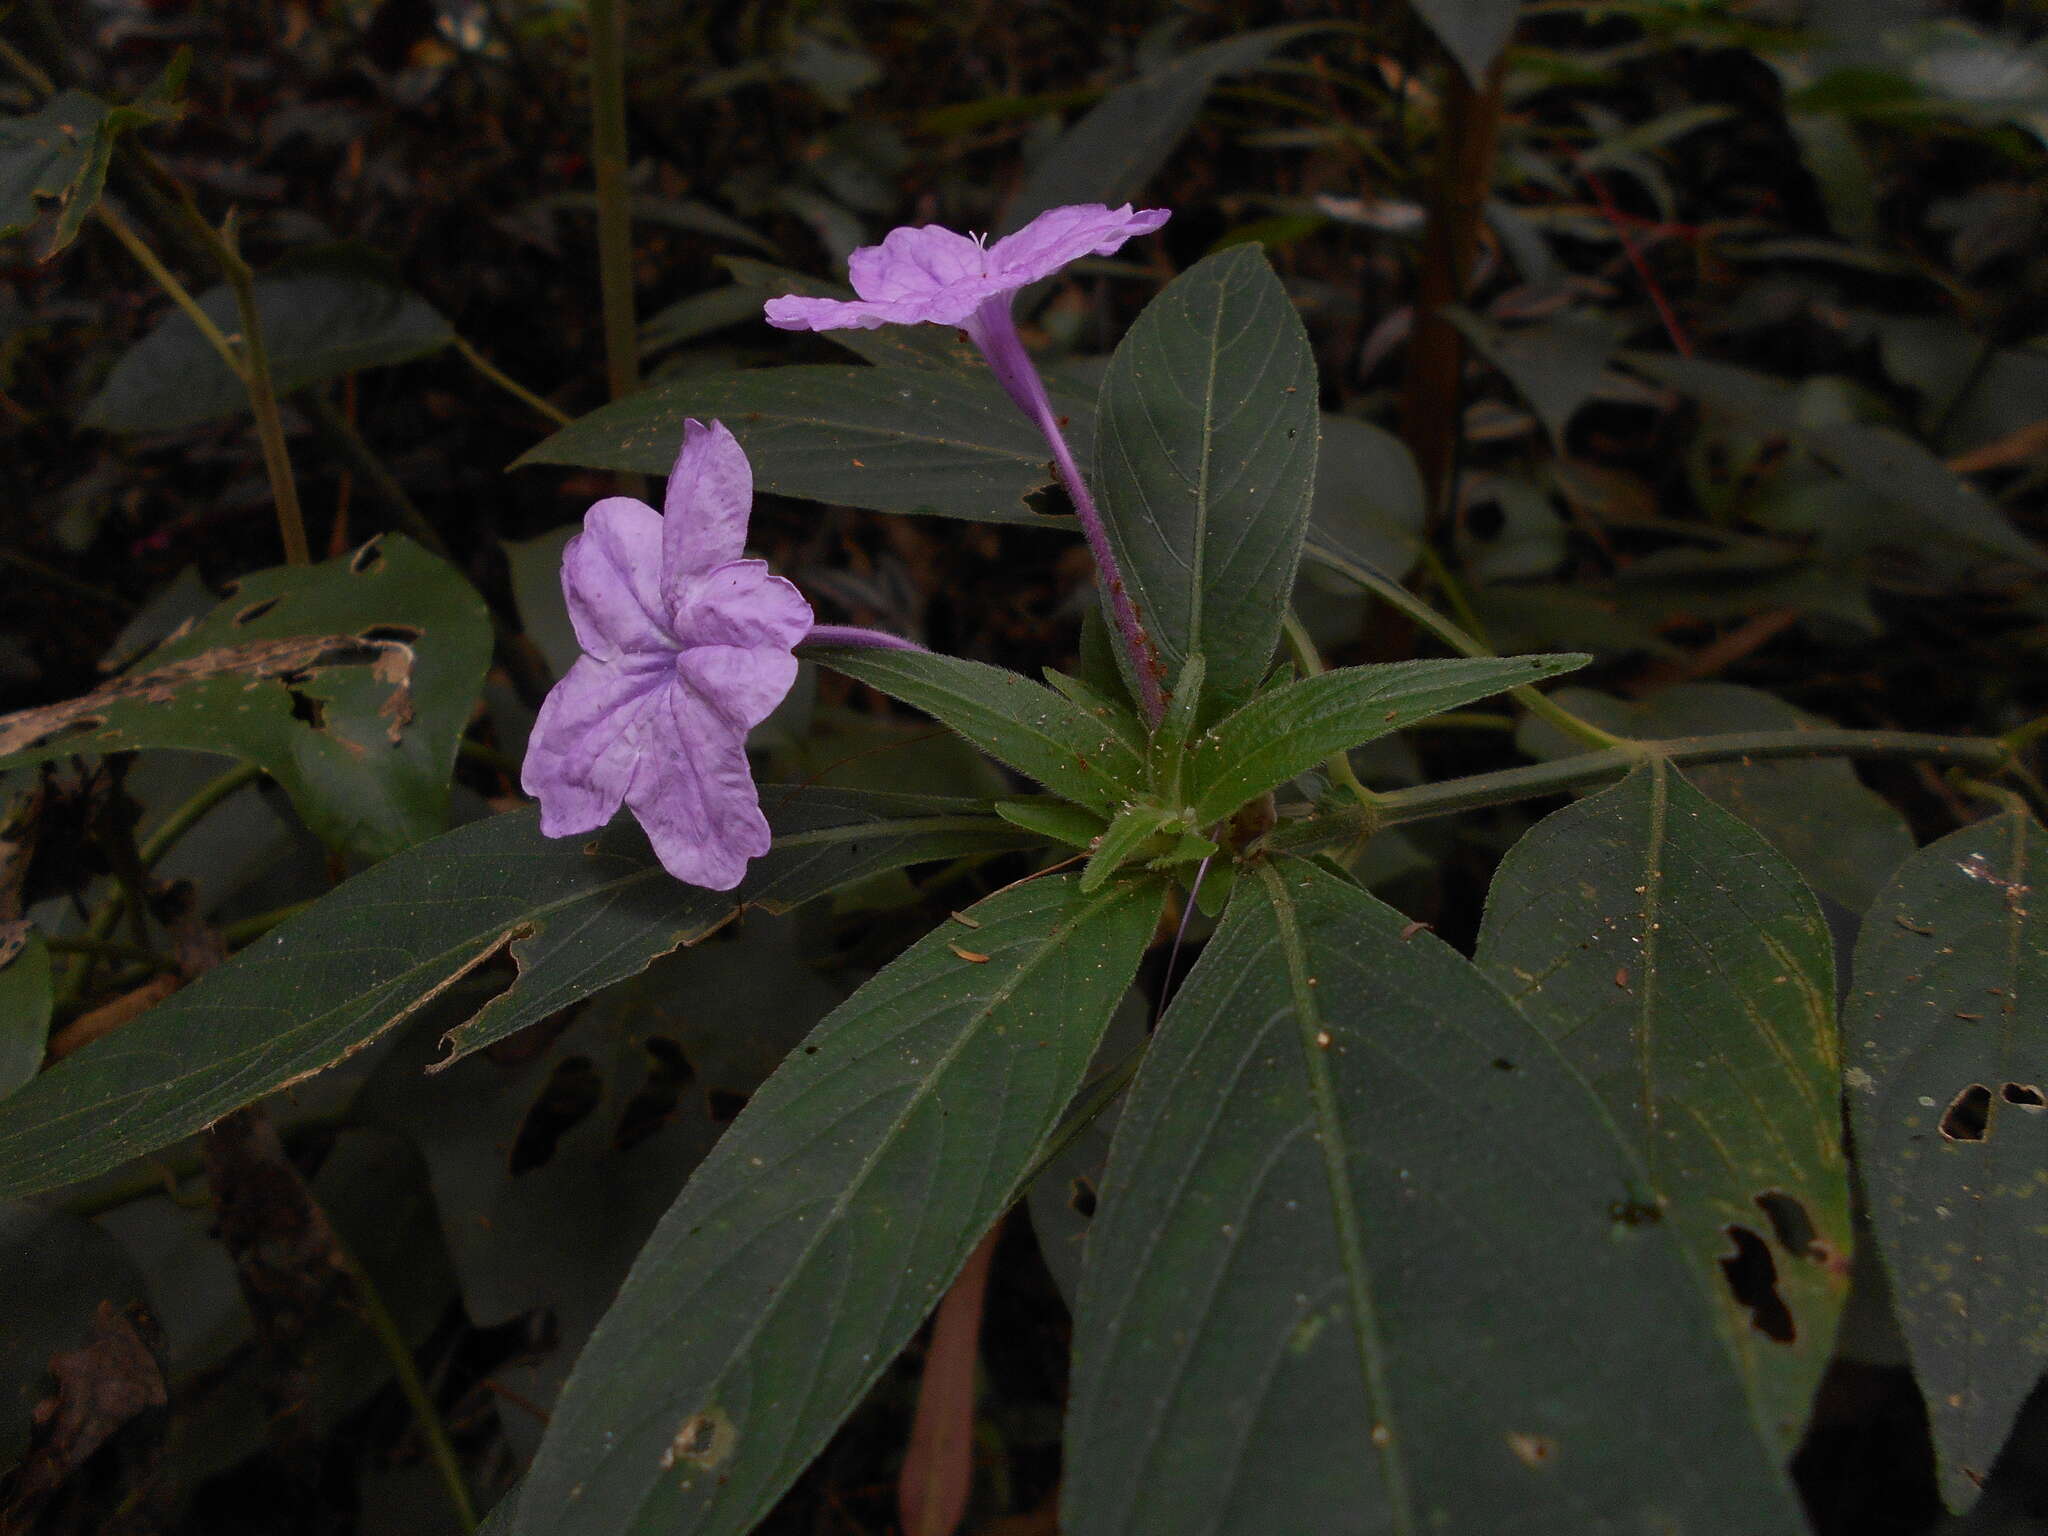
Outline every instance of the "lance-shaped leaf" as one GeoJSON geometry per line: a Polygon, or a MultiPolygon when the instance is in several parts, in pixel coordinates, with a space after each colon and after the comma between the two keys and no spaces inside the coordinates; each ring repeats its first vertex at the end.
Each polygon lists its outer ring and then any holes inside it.
{"type": "Polygon", "coordinates": [[[1970,1504],[2027,1396],[2048,1366],[2048,1232],[2042,1213],[2048,1194],[2048,917],[2042,910],[2044,830],[2033,820],[2009,813],[1949,835],[1917,852],[1876,899],[1858,942],[1845,1018],[1847,1098],[1875,1234],[1891,1277],[1894,1304],[1926,1402],[1945,1501],[1958,1510],[1970,1504]]]}
{"type": "Polygon", "coordinates": [[[52,971],[48,948],[41,936],[23,922],[0,922],[0,1098],[6,1097],[35,1076],[45,1051],[54,998],[52,971]]]}
{"type": "Polygon", "coordinates": [[[1121,884],[1085,897],[1073,877],[1048,877],[996,895],[970,909],[973,928],[947,925],[924,939],[832,1014],[749,1103],[656,1231],[571,1377],[519,1499],[520,1536],[615,1536],[628,1531],[729,1536],[751,1530],[915,1330],[982,1234],[1016,1196],[1073,1093],[1149,939],[1162,907],[1158,886],[1121,884]]]}
{"type": "Polygon", "coordinates": [[[636,824],[624,817],[593,839],[544,839],[530,810],[474,822],[369,869],[123,1029],[71,1055],[0,1104],[0,1199],[86,1178],[189,1134],[235,1108],[316,1072],[354,1052],[506,947],[519,970],[515,983],[450,1035],[452,1061],[639,971],[658,956],[707,936],[751,902],[776,911],[878,872],[918,862],[1028,846],[1036,839],[987,814],[980,801],[763,786],[775,842],[735,894],[677,884],[659,867],[636,824]]]}
{"type": "Polygon", "coordinates": [[[1200,723],[1219,719],[1244,702],[1268,670],[1301,552],[1315,475],[1318,424],[1315,364],[1302,323],[1259,246],[1251,244],[1210,256],[1169,285],[1140,315],[1114,354],[1102,387],[1096,425],[1095,485],[1124,582],[1170,679],[1199,651],[1208,664],[1200,723]]]}
{"type": "Polygon", "coordinates": [[[1033,510],[1027,499],[1053,482],[1046,443],[985,369],[973,374],[926,368],[805,365],[685,376],[655,384],[580,418],[523,455],[515,464],[562,464],[664,475],[671,466],[685,417],[724,420],[748,454],[758,491],[891,512],[924,512],[972,520],[1058,527],[1069,525],[1033,510]]]}
{"type": "Polygon", "coordinates": [[[258,765],[275,778],[316,835],[368,858],[382,858],[442,829],[458,738],[474,702],[490,652],[490,629],[483,603],[457,570],[401,537],[390,536],[317,566],[273,568],[243,578],[234,595],[195,625],[147,654],[134,668],[80,698],[0,718],[0,768],[79,754],[167,747],[228,754],[258,765]]]}
{"type": "Polygon", "coordinates": [[[1824,918],[1794,869],[1761,837],[1656,760],[1609,790],[1552,814],[1508,852],[1489,895],[1477,962],[1592,1083],[1649,1166],[1666,1224],[1685,1247],[1767,1433],[1787,1456],[1801,1435],[1846,1296],[1851,1241],[1839,1098],[1832,945],[1824,918]]]}
{"type": "Polygon", "coordinates": [[[1004,669],[956,657],[898,650],[818,647],[805,652],[826,664],[940,720],[991,756],[1079,804],[1102,810],[1141,794],[1146,784],[1143,764],[1105,707],[1094,712],[1059,692],[1004,669]]]}
{"type": "Polygon", "coordinates": [[[1792,1494],[1754,1430],[1740,1388],[1668,1228],[1657,1221],[1641,1169],[1584,1083],[1463,957],[1353,886],[1301,861],[1280,861],[1241,881],[1223,922],[1167,1014],[1120,1118],[1091,1231],[1078,1307],[1062,1528],[1070,1536],[1268,1536],[1281,1532],[1543,1536],[1562,1531],[1795,1533],[1803,1529],[1792,1494]]]}
{"type": "Polygon", "coordinates": [[[1415,9],[1455,59],[1475,86],[1480,85],[1487,71],[1506,46],[1513,32],[1523,0],[1415,0],[1415,9]]]}
{"type": "Polygon", "coordinates": [[[1270,689],[1193,741],[1189,786],[1198,822],[1206,824],[1330,757],[1468,702],[1573,670],[1592,659],[1582,654],[1504,658],[1420,660],[1337,669],[1270,689]]]}

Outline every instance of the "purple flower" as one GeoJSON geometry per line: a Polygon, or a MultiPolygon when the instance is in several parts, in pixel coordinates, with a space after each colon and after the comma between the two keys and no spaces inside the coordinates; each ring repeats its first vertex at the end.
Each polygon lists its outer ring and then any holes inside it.
{"type": "Polygon", "coordinates": [[[563,588],[583,655],[551,691],[537,716],[522,771],[522,786],[541,804],[541,830],[555,838],[602,827],[624,803],[640,821],[665,869],[681,881],[719,891],[737,886],[749,860],[768,851],[771,837],[745,754],[746,734],[785,697],[798,671],[792,649],[813,630],[813,612],[795,587],[742,555],[752,496],[751,466],[724,425],[689,420],[661,513],[634,498],[610,497],[590,507],[582,531],[563,550],[563,588]]]}
{"type": "Polygon", "coordinates": [[[1159,660],[1120,577],[1101,517],[1064,437],[1042,381],[1016,329],[1011,307],[1014,293],[1086,255],[1110,255],[1132,237],[1157,230],[1171,217],[1168,210],[1085,204],[1048,209],[1019,231],[988,244],[935,225],[896,228],[879,245],[854,251],[848,269],[858,300],[848,301],[790,295],[768,300],[764,311],[770,324],[788,330],[872,329],[890,323],[935,323],[960,327],[981,352],[1004,389],[1046,437],[1057,474],[1068,491],[1100,575],[1148,719],[1156,724],[1164,711],[1159,660]]]}
{"type": "Polygon", "coordinates": [[[1170,211],[1089,204],[1048,209],[1021,230],[990,243],[934,225],[897,228],[878,245],[855,250],[849,259],[849,273],[858,301],[786,296],[767,302],[768,323],[787,330],[870,329],[891,323],[935,323],[974,330],[978,312],[995,300],[1007,315],[1010,295],[1086,255],[1110,255],[1130,238],[1156,230],[1168,220],[1170,211]]]}

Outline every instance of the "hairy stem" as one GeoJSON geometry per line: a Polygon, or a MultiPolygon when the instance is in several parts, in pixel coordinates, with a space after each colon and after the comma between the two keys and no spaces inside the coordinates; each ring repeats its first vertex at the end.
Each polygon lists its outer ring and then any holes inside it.
{"type": "MultiPolygon", "coordinates": [[[[1373,810],[1371,830],[1568,792],[1618,777],[1646,760],[1659,759],[1676,765],[1814,757],[1860,757],[1941,762],[1993,770],[2005,762],[2005,747],[1999,740],[1902,732],[1830,730],[1784,730],[1640,741],[1561,759],[1381,793],[1373,810]]],[[[1302,852],[1354,837],[1366,825],[1364,811],[1346,806],[1320,810],[1277,827],[1255,846],[1266,852],[1302,852]]]]}
{"type": "Polygon", "coordinates": [[[999,295],[985,302],[964,327],[1007,393],[1041,431],[1051,451],[1055,472],[1072,500],[1135,678],[1148,724],[1156,728],[1164,714],[1160,661],[1128,593],[1093,497],[1064,437],[1041,378],[1016,329],[1009,294],[999,295]]]}

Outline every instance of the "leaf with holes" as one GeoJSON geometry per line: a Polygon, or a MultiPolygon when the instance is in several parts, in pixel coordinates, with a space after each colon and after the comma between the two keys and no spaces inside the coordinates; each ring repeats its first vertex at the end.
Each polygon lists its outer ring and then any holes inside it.
{"type": "Polygon", "coordinates": [[[806,652],[821,662],[933,716],[1000,761],[1080,805],[1103,810],[1144,793],[1145,767],[1106,703],[1092,709],[1048,687],[1001,668],[950,656],[885,649],[816,649],[806,652]]]}
{"type": "Polygon", "coordinates": [[[624,817],[590,840],[544,839],[532,811],[509,813],[465,826],[372,867],[113,1035],[85,1047],[0,1103],[0,1198],[23,1195],[92,1176],[195,1131],[221,1115],[344,1059],[508,947],[519,973],[513,985],[449,1035],[451,1062],[640,971],[658,956],[702,939],[752,904],[775,912],[888,869],[1035,845],[1037,839],[991,815],[985,802],[764,785],[762,798],[776,839],[734,894],[677,884],[661,870],[636,823],[624,817]]]}
{"type": "Polygon", "coordinates": [[[983,1233],[1016,1197],[1073,1093],[1161,915],[1160,887],[1120,884],[1086,897],[1073,877],[1050,876],[1001,892],[971,908],[972,931],[947,925],[922,940],[835,1011],[754,1097],[658,1228],[573,1374],[523,1488],[515,1530],[525,1536],[610,1536],[629,1530],[728,1536],[751,1530],[918,1327],[983,1233]]]}
{"type": "Polygon", "coordinates": [[[1033,510],[1030,499],[1053,482],[1045,442],[986,371],[959,373],[933,368],[805,365],[690,375],[656,382],[623,400],[598,408],[528,451],[514,466],[551,463],[664,475],[672,465],[685,417],[723,420],[746,450],[760,491],[845,506],[1049,527],[1068,524],[1033,510]]]}
{"type": "Polygon", "coordinates": [[[1787,1456],[1800,1438],[1846,1297],[1851,1239],[1840,1117],[1832,949],[1827,925],[1796,872],[1762,839],[1660,761],[1647,763],[1618,785],[1549,816],[1508,852],[1490,889],[1476,962],[1590,1081],[1650,1168],[1655,1190],[1740,1371],[1765,1434],[1787,1456]]]}
{"type": "Polygon", "coordinates": [[[1208,731],[1193,744],[1190,790],[1198,824],[1208,824],[1336,753],[1359,746],[1476,699],[1555,676],[1586,664],[1592,658],[1576,654],[1532,657],[1420,660],[1336,669],[1270,689],[1208,731]]]}
{"type": "Polygon", "coordinates": [[[1875,1235],[1891,1276],[1894,1304],[1927,1405],[1945,1501],[1958,1511],[1972,1503],[2023,1402],[2048,1366],[2048,1234],[2041,1213],[2048,1196],[2048,918],[2038,912],[2045,832],[2029,818],[2006,814],[1946,836],[1922,849],[1902,867],[1872,907],[1858,942],[1845,1018],[1847,1099],[1875,1235]]]}
{"type": "MultiPolygon", "coordinates": [[[[533,1053],[476,1053],[436,1073],[431,1031],[408,1030],[353,1101],[350,1116],[399,1129],[419,1148],[429,1167],[441,1227],[471,1321],[490,1328],[546,1307],[554,1320],[548,1342],[498,1366],[494,1379],[545,1412],[645,1241],[727,1123],[777,1064],[851,988],[805,964],[805,950],[829,951],[829,915],[815,908],[781,918],[755,912],[692,949],[667,956],[579,1008],[562,1032],[533,1053]]],[[[541,1425],[523,1413],[506,1419],[505,1431],[522,1460],[537,1450],[541,1425]]]]}
{"type": "Polygon", "coordinates": [[[272,568],[243,578],[234,595],[197,624],[159,645],[126,672],[79,699],[0,717],[0,766],[163,746],[231,755],[260,766],[283,786],[309,827],[325,841],[371,860],[387,856],[441,830],[457,743],[480,686],[492,643],[484,605],[457,570],[395,535],[318,566],[272,568]]]}
{"type": "Polygon", "coordinates": [[[1657,1221],[1641,1169],[1584,1083],[1466,960],[1351,884],[1301,861],[1280,860],[1241,880],[1222,923],[1167,1013],[1121,1115],[1090,1234],[1078,1311],[1061,1528],[1071,1536],[1220,1536],[1677,1531],[1789,1536],[1803,1529],[1791,1489],[1754,1431],[1740,1388],[1669,1229],[1657,1221]]]}
{"type": "Polygon", "coordinates": [[[133,105],[111,106],[81,91],[67,88],[27,116],[0,118],[0,239],[19,233],[37,222],[45,199],[57,204],[57,216],[37,258],[46,259],[70,244],[100,199],[116,137],[124,130],[173,116],[176,109],[157,92],[133,105]]]}
{"type": "MultiPolygon", "coordinates": [[[[284,395],[364,369],[396,365],[431,353],[448,344],[454,335],[446,319],[402,283],[389,261],[361,246],[339,244],[298,250],[257,276],[253,290],[276,389],[284,395]]],[[[169,431],[241,415],[249,409],[246,390],[183,311],[172,309],[147,336],[121,358],[81,417],[85,424],[123,432],[169,431]]],[[[240,331],[239,313],[231,290],[221,285],[198,296],[199,307],[226,333],[240,331]]]]}
{"type": "Polygon", "coordinates": [[[1208,257],[1171,284],[1142,311],[1114,355],[1102,386],[1097,419],[1096,484],[1111,544],[1167,679],[1178,676],[1190,653],[1205,656],[1207,671],[1200,725],[1220,719],[1248,699],[1269,668],[1303,544],[1315,476],[1318,424],[1315,363],[1301,321],[1260,248],[1253,244],[1208,257]]]}

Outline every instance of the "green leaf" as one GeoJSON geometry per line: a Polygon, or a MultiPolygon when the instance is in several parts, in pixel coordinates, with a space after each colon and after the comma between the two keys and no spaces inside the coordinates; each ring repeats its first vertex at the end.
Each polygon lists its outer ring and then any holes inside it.
{"type": "Polygon", "coordinates": [[[1138,199],[1194,122],[1211,87],[1220,77],[1258,67],[1276,50],[1296,38],[1328,27],[1311,24],[1265,28],[1199,47],[1109,92],[1039,158],[1005,215],[1004,230],[1016,230],[1047,209],[1069,204],[1100,202],[1114,206],[1138,199]]]}
{"type": "MultiPolygon", "coordinates": [[[[343,244],[310,248],[293,253],[255,279],[255,303],[277,392],[287,395],[358,370],[393,365],[429,354],[448,344],[454,334],[445,318],[401,283],[387,260],[361,247],[343,244]]],[[[171,309],[151,333],[121,358],[80,419],[85,424],[119,432],[168,431],[241,415],[249,409],[246,390],[182,310],[171,309]]],[[[232,292],[224,284],[199,295],[199,306],[226,334],[237,334],[241,326],[232,292]]]]}
{"type": "MultiPolygon", "coordinates": [[[[1863,784],[1854,766],[1844,759],[1694,765],[1685,771],[1695,788],[1768,839],[1817,894],[1831,898],[1858,915],[1866,911],[1882,885],[1915,848],[1911,832],[1900,810],[1863,784]]],[[[1805,729],[1827,724],[1768,693],[1730,683],[1680,684],[1628,703],[1584,688],[1559,689],[1552,697],[1578,715],[1614,732],[1637,739],[1658,740],[1741,731],[1805,729]]],[[[1532,756],[1551,761],[1585,751],[1553,726],[1532,716],[1523,722],[1517,743],[1532,756]]]]}
{"type": "Polygon", "coordinates": [[[33,929],[22,932],[19,925],[0,922],[0,1099],[4,1099],[27,1082],[39,1071],[46,1046],[54,998],[51,961],[46,943],[33,929]]]}
{"type": "Polygon", "coordinates": [[[805,654],[934,717],[998,760],[1080,805],[1105,810],[1144,792],[1144,763],[1114,726],[1061,693],[1002,668],[951,656],[884,649],[813,647],[805,654]]]}
{"type": "Polygon", "coordinates": [[[1548,320],[1511,329],[1497,327],[1455,305],[1443,313],[1481,354],[1501,370],[1541,419],[1555,447],[1562,453],[1568,426],[1578,410],[1595,396],[1606,379],[1606,363],[1627,327],[1621,316],[1594,310],[1568,310],[1548,320]]]}
{"type": "Polygon", "coordinates": [[[1083,849],[1091,848],[1106,828],[1102,812],[1090,812],[1048,795],[1024,800],[997,802],[996,813],[1005,821],[1056,842],[1083,849]]]}
{"type": "Polygon", "coordinates": [[[1139,803],[1123,808],[1110,822],[1083,868],[1080,882],[1083,893],[1091,893],[1099,889],[1172,819],[1172,813],[1156,805],[1139,803]]]}
{"type": "Polygon", "coordinates": [[[307,825],[325,841],[369,859],[385,857],[442,829],[458,738],[473,705],[490,653],[490,629],[483,603],[455,569],[397,535],[317,566],[266,569],[241,579],[237,593],[193,627],[150,652],[131,670],[77,699],[0,718],[0,768],[78,754],[170,746],[231,755],[262,767],[287,791],[307,825]]]}
{"type": "Polygon", "coordinates": [[[1582,655],[1469,659],[1434,659],[1340,668],[1271,689],[1204,733],[1193,745],[1189,792],[1200,824],[1208,824],[1338,752],[1345,751],[1471,701],[1575,669],[1592,659],[1582,655]]]}
{"type": "Polygon", "coordinates": [[[1316,480],[1303,554],[1327,564],[1333,561],[1374,568],[1397,581],[1415,565],[1427,506],[1423,485],[1411,453],[1395,434],[1364,420],[1325,414],[1322,418],[1316,480]]]}
{"type": "Polygon", "coordinates": [[[1927,1406],[1945,1501],[1958,1511],[1972,1503],[2017,1414],[2048,1363],[2048,1234],[2041,1213],[2048,1166],[2048,915],[2038,897],[2044,830],[2033,820],[2009,813],[1950,834],[1917,852],[1876,901],[1859,937],[1844,1021],[1847,1099],[1874,1232],[1891,1277],[1895,1307],[1927,1406]]]}
{"type": "Polygon", "coordinates": [[[1788,1485],[1753,1432],[1738,1385],[1667,1229],[1643,1217],[1643,1174],[1592,1095],[1542,1038],[1452,949],[1346,882],[1290,859],[1243,878],[1223,922],[1167,1013],[1121,1116],[1090,1234],[1078,1311],[1061,1528],[1071,1536],[1270,1536],[1277,1532],[1719,1532],[1787,1536],[1804,1529],[1788,1485]],[[1642,1404],[1671,1402],[1678,1383],[1684,1433],[1642,1404]]]}
{"type": "Polygon", "coordinates": [[[100,198],[116,138],[122,130],[173,115],[176,109],[163,100],[113,107],[79,90],[65,89],[29,116],[0,119],[0,239],[31,227],[41,215],[43,199],[55,200],[59,215],[37,258],[43,261],[69,245],[100,198]]]}
{"type": "Polygon", "coordinates": [[[1515,26],[1522,0],[1413,0],[1414,8],[1456,60],[1474,86],[1482,85],[1483,77],[1507,45],[1515,26]]]}
{"type": "Polygon", "coordinates": [[[1292,304],[1259,247],[1240,247],[1205,259],[1168,286],[1140,315],[1115,352],[1103,382],[1097,420],[1095,484],[1122,576],[1169,678],[1178,674],[1190,653],[1201,652],[1208,664],[1200,724],[1220,718],[1245,701],[1269,668],[1303,543],[1315,475],[1318,422],[1314,357],[1292,304]]]}
{"type": "Polygon", "coordinates": [[[1028,498],[1053,482],[1045,441],[987,373],[956,375],[929,369],[809,365],[693,375],[662,381],[584,416],[524,454],[514,465],[555,464],[663,475],[671,468],[685,418],[722,419],[744,446],[759,490],[809,500],[893,512],[920,512],[980,521],[1059,527],[1066,522],[1031,510],[1028,498]]]}
{"type": "Polygon", "coordinates": [[[1074,1092],[1151,935],[1162,905],[1159,887],[1120,885],[1088,898],[1070,876],[1037,879],[975,905],[973,929],[946,926],[926,937],[835,1011],[753,1098],[655,1233],[571,1378],[521,1494],[516,1532],[609,1536],[629,1530],[733,1536],[752,1529],[909,1338],[979,1238],[1016,1197],[1074,1092]]]}
{"type": "Polygon", "coordinates": [[[660,869],[637,825],[625,817],[591,839],[544,839],[532,811],[509,813],[462,827],[367,870],[125,1028],[75,1053],[0,1104],[0,1199],[26,1194],[91,1176],[178,1139],[239,1106],[344,1059],[501,951],[508,950],[518,970],[513,985],[449,1035],[451,1062],[639,971],[657,956],[706,937],[750,904],[776,912],[869,875],[918,862],[1028,847],[1032,839],[986,814],[984,802],[764,786],[762,797],[776,840],[735,894],[677,884],[660,869]]]}
{"type": "Polygon", "coordinates": [[[1787,1458],[1802,1434],[1846,1296],[1852,1242],[1839,1101],[1832,948],[1825,920],[1795,872],[1762,839],[1656,759],[1613,788],[1550,815],[1510,850],[1493,881],[1477,953],[1478,964],[1591,1082],[1649,1167],[1670,1228],[1685,1249],[1767,1435],[1787,1458]]]}
{"type": "Polygon", "coordinates": [[[1929,450],[1889,425],[1845,420],[1807,426],[1801,419],[1797,392],[1778,379],[1718,362],[1637,352],[1625,354],[1629,365],[1649,377],[1721,411],[1761,434],[1789,438],[1897,516],[1877,519],[1876,542],[1910,545],[1914,534],[1931,534],[2036,568],[2048,567],[2048,555],[2014,528],[2001,510],[1953,472],[1929,450]]]}

